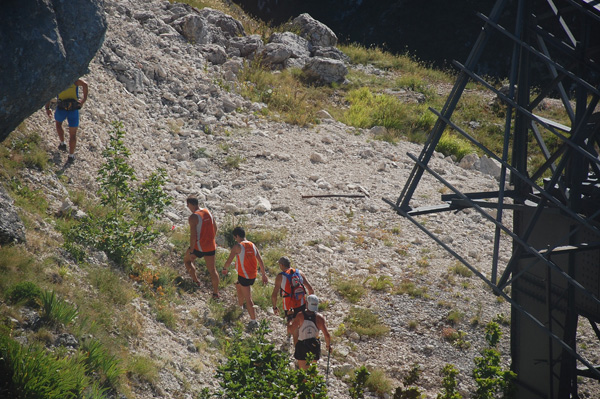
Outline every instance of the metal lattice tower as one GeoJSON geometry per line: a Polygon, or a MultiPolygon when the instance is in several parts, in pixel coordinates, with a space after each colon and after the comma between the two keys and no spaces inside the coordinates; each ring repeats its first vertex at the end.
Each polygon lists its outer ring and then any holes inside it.
{"type": "Polygon", "coordinates": [[[455,63],[460,72],[442,111],[430,109],[438,118],[419,156],[408,154],[416,163],[397,201],[384,199],[397,213],[411,221],[489,285],[496,295],[503,296],[511,305],[511,344],[512,368],[517,374],[517,398],[577,398],[578,377],[600,380],[600,367],[593,365],[578,352],[576,342],[579,321],[587,320],[600,341],[600,220],[600,106],[600,0],[497,0],[489,16],[479,14],[484,26],[465,64],[455,63]],[[497,191],[463,193],[428,166],[437,144],[446,128],[462,135],[488,157],[500,163],[501,173],[497,191]],[[419,215],[459,210],[472,207],[495,226],[494,248],[489,279],[461,256],[414,218],[419,215]],[[495,153],[474,138],[451,118],[469,80],[477,82],[496,95],[505,108],[504,144],[501,153],[495,153]],[[491,39],[507,41],[513,46],[508,89],[500,91],[478,74],[480,59],[491,39]],[[421,208],[410,207],[413,195],[425,172],[431,175],[451,190],[452,194],[442,195],[440,205],[421,208]],[[549,97],[558,98],[569,121],[565,124],[536,114],[536,107],[549,97]],[[498,265],[501,233],[512,238],[512,257],[506,264],[498,265]],[[542,153],[546,161],[539,167],[528,165],[528,155],[542,153]],[[556,146],[546,145],[548,135],[560,143],[556,146]],[[513,15],[512,19],[505,23],[506,15],[513,15]],[[504,220],[512,220],[512,227],[504,220]]]}

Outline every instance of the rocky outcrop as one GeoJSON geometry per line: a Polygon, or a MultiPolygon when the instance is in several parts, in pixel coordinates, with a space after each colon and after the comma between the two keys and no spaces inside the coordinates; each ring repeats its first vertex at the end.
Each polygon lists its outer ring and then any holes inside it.
{"type": "Polygon", "coordinates": [[[5,244],[25,242],[25,229],[23,224],[18,215],[14,206],[14,202],[2,186],[0,184],[0,246],[5,244]]]}
{"type": "Polygon", "coordinates": [[[3,59],[0,76],[0,141],[4,140],[8,134],[26,118],[41,107],[51,98],[86,73],[90,61],[102,44],[107,26],[100,0],[81,0],[76,2],[29,0],[21,1],[9,0],[0,3],[0,53],[3,59]]]}

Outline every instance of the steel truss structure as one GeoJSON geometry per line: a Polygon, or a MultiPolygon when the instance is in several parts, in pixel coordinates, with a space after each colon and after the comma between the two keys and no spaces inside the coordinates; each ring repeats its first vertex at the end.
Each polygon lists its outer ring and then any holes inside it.
{"type": "Polygon", "coordinates": [[[600,341],[600,232],[600,106],[600,0],[498,0],[488,16],[478,14],[485,24],[465,64],[454,63],[460,72],[442,110],[430,109],[438,118],[419,156],[407,154],[416,163],[397,201],[383,198],[397,213],[411,221],[490,286],[496,295],[504,297],[511,305],[511,344],[512,368],[517,374],[517,398],[578,398],[578,378],[600,379],[600,369],[578,353],[576,341],[579,322],[587,320],[600,341]],[[497,191],[463,193],[428,166],[443,132],[448,129],[460,134],[487,156],[502,165],[497,191]],[[417,220],[418,215],[459,210],[473,208],[495,226],[494,247],[489,278],[483,274],[417,220]],[[506,112],[502,152],[495,153],[472,137],[452,116],[469,81],[475,81],[497,96],[506,112]],[[492,38],[510,42],[513,47],[508,89],[500,90],[477,73],[481,56],[492,38]],[[411,207],[412,196],[426,172],[452,190],[451,194],[442,195],[440,205],[418,208],[411,207]],[[548,98],[559,99],[569,124],[536,114],[537,107],[548,98]],[[512,257],[499,273],[499,250],[501,233],[512,238],[512,257]],[[542,153],[546,162],[536,168],[527,163],[531,153],[542,153]],[[557,146],[546,145],[548,135],[559,142],[557,146]],[[534,72],[537,81],[535,88],[532,79],[534,72]],[[513,15],[503,26],[506,15],[513,15]],[[512,227],[506,224],[505,219],[512,220],[512,227]],[[505,215],[512,211],[512,219],[505,215]]]}

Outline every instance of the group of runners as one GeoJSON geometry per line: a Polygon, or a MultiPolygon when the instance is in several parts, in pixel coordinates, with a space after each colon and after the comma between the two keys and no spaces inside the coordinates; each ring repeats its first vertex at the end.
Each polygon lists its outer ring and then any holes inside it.
{"type": "MultiPolygon", "coordinates": [[[[319,300],[304,273],[291,267],[290,259],[282,257],[277,261],[281,272],[277,274],[271,298],[274,315],[281,315],[277,304],[278,298],[282,297],[283,310],[282,314],[286,319],[288,341],[293,336],[294,348],[294,357],[298,362],[298,367],[304,369],[308,367],[306,360],[310,352],[315,362],[320,358],[321,350],[319,332],[323,333],[328,351],[331,352],[331,340],[324,317],[318,313],[319,300]]],[[[184,264],[190,276],[196,285],[201,286],[194,263],[197,258],[204,258],[211,279],[213,299],[220,300],[219,287],[219,276],[217,272],[215,262],[217,225],[209,210],[200,206],[197,198],[190,197],[185,201],[191,213],[188,220],[190,228],[190,245],[184,256],[184,264]]],[[[229,255],[223,266],[222,273],[226,276],[230,265],[234,260],[237,273],[236,289],[238,305],[246,309],[250,318],[248,328],[252,330],[258,326],[251,288],[257,278],[259,267],[263,285],[269,282],[260,252],[254,243],[247,240],[245,230],[241,227],[235,227],[231,233],[236,242],[232,247],[229,255]]]]}
{"type": "MultiPolygon", "coordinates": [[[[331,341],[325,320],[318,312],[319,300],[304,273],[291,267],[290,259],[282,257],[277,261],[281,271],[276,277],[271,299],[274,315],[281,315],[277,305],[278,297],[282,296],[283,310],[282,315],[286,318],[288,342],[292,336],[295,349],[294,356],[300,368],[307,368],[306,360],[308,354],[312,352],[314,361],[319,360],[321,351],[319,336],[319,330],[323,333],[327,346],[327,350],[331,353],[331,341]]],[[[213,299],[220,299],[219,290],[219,278],[215,263],[217,225],[208,209],[200,208],[198,199],[191,197],[187,199],[187,206],[191,213],[189,218],[190,232],[190,245],[184,256],[184,265],[196,286],[201,286],[194,263],[197,258],[204,258],[211,279],[213,299]]],[[[243,227],[236,227],[232,232],[235,242],[222,270],[225,276],[228,272],[229,266],[234,260],[237,273],[236,289],[238,305],[247,310],[250,317],[248,328],[252,330],[258,326],[251,288],[255,281],[260,266],[262,284],[268,284],[268,279],[263,261],[258,248],[251,242],[247,240],[243,227]]],[[[79,78],[65,90],[58,94],[56,109],[54,115],[56,130],[60,141],[58,149],[62,151],[68,151],[67,165],[75,162],[75,151],[79,121],[79,110],[85,103],[88,97],[88,83],[79,78]],[[62,124],[68,120],[68,147],[65,141],[65,134],[62,124]]],[[[53,117],[49,101],[45,106],[48,117],[53,117]]]]}

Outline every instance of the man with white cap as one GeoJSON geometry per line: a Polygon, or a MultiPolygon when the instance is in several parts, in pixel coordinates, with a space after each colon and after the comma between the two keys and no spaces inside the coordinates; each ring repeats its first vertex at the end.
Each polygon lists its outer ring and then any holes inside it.
{"type": "Polygon", "coordinates": [[[306,357],[308,353],[312,353],[314,362],[319,360],[321,350],[319,336],[319,331],[322,331],[326,342],[328,351],[331,352],[331,338],[326,325],[325,319],[318,312],[319,298],[315,295],[309,295],[306,300],[307,309],[297,315],[287,329],[289,334],[293,334],[298,329],[298,339],[295,349],[294,357],[298,362],[299,369],[307,369],[306,357]]]}

